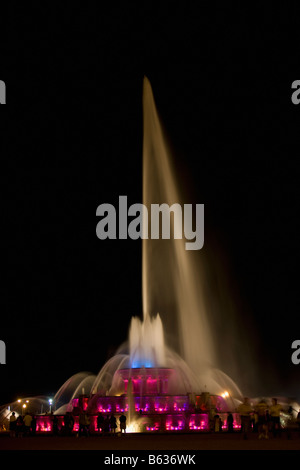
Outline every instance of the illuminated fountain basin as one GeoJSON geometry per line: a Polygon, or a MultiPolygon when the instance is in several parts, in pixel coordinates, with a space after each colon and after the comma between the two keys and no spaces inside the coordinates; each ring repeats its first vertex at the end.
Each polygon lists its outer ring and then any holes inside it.
{"type": "MultiPolygon", "coordinates": [[[[79,415],[80,411],[84,410],[89,414],[91,422],[90,431],[97,432],[97,416],[99,412],[104,416],[114,415],[118,419],[122,413],[126,413],[128,426],[127,432],[167,432],[180,431],[184,432],[195,431],[209,431],[212,425],[210,411],[215,410],[223,420],[223,429],[226,429],[226,421],[231,402],[220,396],[212,396],[206,392],[199,395],[191,394],[174,395],[170,393],[169,386],[172,382],[172,377],[176,376],[176,371],[170,368],[134,368],[120,369],[115,372],[113,382],[118,384],[120,389],[123,393],[116,395],[104,395],[100,393],[89,395],[81,395],[73,399],[69,407],[75,416],[79,415]]],[[[238,415],[234,414],[234,426],[238,429],[240,424],[238,415]]],[[[74,430],[78,428],[79,424],[75,423],[74,430]]]]}
{"type": "MultiPolygon", "coordinates": [[[[65,403],[54,412],[59,416],[59,428],[63,430],[63,414],[69,411],[75,416],[74,432],[78,430],[78,416],[82,410],[87,412],[91,419],[90,432],[97,432],[97,415],[109,416],[113,413],[117,420],[123,412],[127,417],[128,432],[208,431],[212,425],[211,414],[213,410],[221,416],[225,428],[227,412],[232,411],[240,401],[233,397],[227,392],[222,395],[211,395],[206,391],[190,368],[180,356],[166,346],[162,322],[159,315],[142,321],[134,317],[131,322],[128,342],[120,347],[119,352],[105,364],[97,375],[82,372],[71,377],[59,390],[54,398],[54,403],[65,403]],[[151,362],[153,367],[143,366],[151,362]],[[138,367],[133,367],[133,364],[142,364],[138,367]]],[[[44,432],[52,430],[51,416],[38,417],[38,430],[44,432]]],[[[225,375],[223,385],[231,386],[230,392],[239,394],[239,390],[234,390],[234,385],[225,375]]],[[[239,427],[239,419],[235,417],[235,426],[239,427]]],[[[210,385],[215,387],[217,382],[212,380],[210,385]]],[[[220,390],[224,390],[219,383],[220,390]]]]}
{"type": "MultiPolygon", "coordinates": [[[[119,369],[115,371],[112,381],[115,387],[119,387],[119,392],[116,396],[99,393],[92,394],[91,389],[80,386],[98,382],[92,374],[84,373],[76,374],[67,381],[60,389],[56,396],[57,400],[63,398],[64,393],[70,394],[70,383],[75,387],[71,400],[54,412],[58,419],[58,428],[61,433],[64,429],[64,415],[67,411],[72,412],[74,419],[74,432],[78,432],[79,426],[79,415],[82,410],[86,411],[90,418],[90,432],[93,433],[101,431],[97,428],[97,416],[100,412],[104,417],[114,414],[118,421],[121,414],[125,413],[127,417],[127,432],[174,432],[209,431],[212,424],[210,420],[210,411],[215,410],[223,420],[223,429],[226,429],[226,420],[228,411],[232,402],[222,396],[213,396],[206,392],[197,395],[193,393],[179,394],[171,394],[177,375],[177,371],[171,368],[149,367],[119,369]]],[[[36,429],[38,433],[53,432],[53,415],[37,415],[37,425],[36,429]]],[[[239,416],[234,414],[236,428],[239,428],[239,416]]]]}
{"type": "MultiPolygon", "coordinates": [[[[113,413],[117,416],[125,412],[129,418],[129,427],[137,432],[154,431],[210,431],[210,411],[214,410],[221,416],[225,428],[227,415],[229,408],[227,400],[219,396],[211,396],[207,393],[199,395],[192,394],[176,395],[169,393],[169,385],[176,374],[176,370],[165,368],[143,368],[122,369],[117,371],[114,381],[121,383],[124,393],[119,396],[108,396],[94,395],[89,402],[87,409],[91,414],[100,413],[109,414],[113,413]],[[131,384],[131,389],[128,393],[128,385],[131,384]],[[133,399],[132,404],[130,394],[133,399]]],[[[239,418],[235,415],[235,426],[239,428],[239,418]]]]}

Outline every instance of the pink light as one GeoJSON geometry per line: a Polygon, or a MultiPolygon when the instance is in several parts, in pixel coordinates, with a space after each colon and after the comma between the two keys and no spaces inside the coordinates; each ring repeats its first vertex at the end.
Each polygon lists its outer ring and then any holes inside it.
{"type": "Polygon", "coordinates": [[[40,432],[50,432],[51,430],[51,425],[49,424],[45,425],[43,422],[40,426],[37,426],[37,431],[40,432]]]}
{"type": "Polygon", "coordinates": [[[86,399],[83,401],[83,410],[86,410],[88,406],[88,403],[86,399]]]}
{"type": "Polygon", "coordinates": [[[107,413],[105,412],[110,413],[111,411],[111,407],[106,408],[102,408],[102,407],[101,405],[98,409],[99,412],[107,413]]]}
{"type": "Polygon", "coordinates": [[[175,431],[180,430],[184,429],[183,428],[181,424],[177,425],[179,426],[174,426],[169,423],[166,423],[166,430],[170,431],[169,430],[175,431]]]}
{"type": "Polygon", "coordinates": [[[79,398],[78,400],[78,398],[74,398],[72,401],[73,408],[74,407],[78,407],[79,398]]]}
{"type": "Polygon", "coordinates": [[[156,422],[154,426],[147,426],[146,429],[148,431],[158,431],[159,429],[159,424],[157,423],[156,422]]]}
{"type": "Polygon", "coordinates": [[[51,426],[49,425],[45,426],[43,424],[40,428],[40,431],[44,432],[48,432],[51,431],[51,426]]]}

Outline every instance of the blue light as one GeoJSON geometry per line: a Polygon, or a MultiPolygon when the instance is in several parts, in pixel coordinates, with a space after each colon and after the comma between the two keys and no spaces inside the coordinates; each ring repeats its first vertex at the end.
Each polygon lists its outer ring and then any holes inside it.
{"type": "Polygon", "coordinates": [[[144,361],[140,359],[132,361],[131,367],[134,368],[139,368],[144,367],[149,368],[153,367],[153,366],[152,362],[148,360],[144,361]]]}

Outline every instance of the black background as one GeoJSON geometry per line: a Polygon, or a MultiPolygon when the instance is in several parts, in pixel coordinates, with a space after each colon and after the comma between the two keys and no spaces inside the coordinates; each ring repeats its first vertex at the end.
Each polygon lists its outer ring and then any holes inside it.
{"type": "MultiPolygon", "coordinates": [[[[2,280],[0,337],[7,345],[7,364],[0,367],[0,397],[3,404],[22,396],[46,394],[51,397],[73,373],[86,369],[96,373],[127,337],[131,316],[142,315],[141,280],[141,242],[130,240],[98,240],[95,234],[97,205],[106,202],[117,205],[119,195],[127,195],[129,204],[142,201],[142,87],[144,74],[150,79],[158,109],[174,150],[174,157],[184,187],[189,187],[191,201],[205,204],[205,251],[210,249],[212,240],[219,246],[233,290],[233,299],[238,301],[240,327],[249,333],[256,370],[250,373],[258,378],[249,388],[255,394],[275,394],[299,396],[299,367],[291,363],[291,342],[299,337],[298,267],[299,263],[299,107],[291,103],[291,83],[299,77],[299,9],[292,3],[285,8],[265,3],[256,10],[228,2],[218,5],[202,2],[200,7],[164,2],[163,6],[126,4],[96,11],[88,6],[36,6],[34,11],[12,2],[6,24],[6,37],[1,46],[1,77],[7,84],[7,106],[2,108],[1,155],[2,280]]],[[[219,345],[220,351],[229,346],[225,337],[219,345]]]]}

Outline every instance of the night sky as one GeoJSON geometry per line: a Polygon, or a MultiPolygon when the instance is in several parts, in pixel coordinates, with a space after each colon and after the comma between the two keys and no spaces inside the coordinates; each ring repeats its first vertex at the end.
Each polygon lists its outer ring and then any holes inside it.
{"type": "MultiPolygon", "coordinates": [[[[142,315],[141,274],[141,240],[99,240],[96,236],[96,207],[103,202],[117,206],[119,195],[127,195],[129,204],[142,202],[142,90],[144,74],[150,79],[158,110],[174,152],[174,159],[183,187],[189,189],[189,202],[205,204],[205,250],[213,252],[220,264],[225,263],[233,302],[237,304],[239,329],[247,335],[253,360],[257,365],[257,382],[248,385],[253,393],[297,396],[300,401],[299,366],[291,362],[291,343],[299,337],[299,132],[300,106],[293,105],[291,83],[299,77],[299,43],[296,39],[300,14],[294,9],[262,6],[258,11],[235,8],[230,2],[214,10],[205,3],[195,12],[183,3],[178,7],[164,1],[164,8],[125,6],[94,12],[88,6],[56,9],[39,6],[34,18],[28,8],[11,6],[7,26],[7,42],[1,45],[1,77],[7,85],[7,105],[1,117],[1,209],[2,229],[1,260],[2,274],[0,339],[6,342],[7,364],[0,366],[0,404],[28,395],[53,395],[72,374],[85,370],[96,373],[127,337],[132,315],[142,315]]],[[[220,351],[229,347],[228,336],[220,339],[220,351]]],[[[248,372],[243,369],[243,385],[248,372]]],[[[226,314],[218,323],[226,323],[226,314]]]]}

